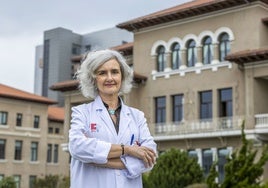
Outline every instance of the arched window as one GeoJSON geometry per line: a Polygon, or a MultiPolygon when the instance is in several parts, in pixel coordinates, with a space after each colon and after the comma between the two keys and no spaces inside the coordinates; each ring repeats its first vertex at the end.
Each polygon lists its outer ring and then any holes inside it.
{"type": "Polygon", "coordinates": [[[225,61],[225,58],[230,51],[230,46],[229,35],[226,33],[224,33],[220,35],[219,40],[219,55],[220,61],[225,61]]]}
{"type": "Polygon", "coordinates": [[[212,41],[211,37],[208,37],[208,36],[204,38],[203,43],[203,64],[211,64],[212,59],[213,55],[213,52],[212,41]]]}
{"type": "Polygon", "coordinates": [[[164,46],[159,46],[157,49],[157,71],[160,72],[164,71],[165,61],[165,50],[164,46]]]}
{"type": "Polygon", "coordinates": [[[180,65],[180,45],[178,43],[174,43],[172,46],[172,67],[170,68],[174,69],[178,69],[180,65]]]}
{"type": "Polygon", "coordinates": [[[196,44],[194,40],[190,40],[188,43],[187,48],[187,66],[190,67],[194,66],[196,62],[196,44]]]}

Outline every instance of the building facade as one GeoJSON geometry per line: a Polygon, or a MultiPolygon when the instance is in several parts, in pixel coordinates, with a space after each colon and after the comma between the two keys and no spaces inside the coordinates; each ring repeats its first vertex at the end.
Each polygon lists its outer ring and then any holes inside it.
{"type": "Polygon", "coordinates": [[[58,175],[61,177],[69,176],[69,154],[61,149],[63,148],[62,144],[66,143],[67,139],[63,131],[64,112],[62,108],[51,106],[57,102],[48,98],[39,96],[1,84],[0,85],[0,179],[11,176],[16,180],[17,187],[32,187],[31,184],[36,178],[45,178],[46,175],[58,175]]]}
{"type": "Polygon", "coordinates": [[[42,88],[43,72],[43,46],[41,45],[35,47],[35,59],[34,76],[34,94],[42,96],[42,88]]]}
{"type": "MultiPolygon", "coordinates": [[[[224,166],[226,162],[226,157],[241,146],[241,124],[245,121],[245,131],[247,138],[254,141],[254,145],[257,149],[261,149],[262,144],[267,142],[268,136],[268,41],[268,3],[264,0],[235,1],[231,0],[196,0],[119,24],[116,26],[134,33],[134,38],[132,58],[133,69],[139,75],[143,75],[143,79],[139,79],[131,93],[123,97],[126,103],[144,111],[152,134],[158,146],[158,151],[162,152],[172,147],[188,151],[189,155],[197,158],[206,175],[214,161],[218,161],[217,168],[219,172],[218,182],[224,179],[224,166]]],[[[70,108],[87,100],[83,98],[77,89],[77,82],[64,82],[66,83],[55,84],[52,89],[64,92],[66,104],[65,108],[66,114],[70,114],[70,108]]],[[[265,166],[264,179],[268,178],[268,166],[265,166]]],[[[65,128],[69,128],[68,122],[65,128]]]]}
{"type": "Polygon", "coordinates": [[[44,43],[36,48],[35,73],[35,94],[40,94],[40,87],[41,89],[41,95],[53,99],[57,101],[59,106],[63,106],[64,99],[61,93],[55,92],[48,88],[55,83],[67,80],[73,79],[74,73],[74,66],[71,59],[73,56],[82,54],[88,51],[108,48],[112,46],[116,46],[126,42],[133,42],[133,33],[117,28],[111,28],[103,30],[82,35],[81,34],[77,34],[70,30],[63,28],[53,28],[55,29],[48,30],[44,32],[44,43]],[[39,53],[42,47],[42,54],[39,53]],[[40,62],[43,65],[40,68],[40,62]],[[41,69],[42,73],[43,74],[39,74],[41,69]],[[40,59],[40,54],[42,57],[40,59]],[[43,77],[40,79],[41,75],[43,77]]]}

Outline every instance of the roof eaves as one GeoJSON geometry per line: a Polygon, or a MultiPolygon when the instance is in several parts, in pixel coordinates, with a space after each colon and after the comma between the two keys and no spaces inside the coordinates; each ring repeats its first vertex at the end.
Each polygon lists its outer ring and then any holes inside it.
{"type": "Polygon", "coordinates": [[[233,53],[226,56],[225,59],[231,62],[237,63],[238,64],[242,64],[246,63],[255,62],[259,61],[268,60],[268,48],[264,48],[260,49],[246,50],[233,53]]]}
{"type": "MultiPolygon", "coordinates": [[[[191,17],[209,13],[212,12],[225,9],[228,8],[245,4],[256,1],[259,1],[257,0],[217,0],[196,0],[198,1],[193,1],[180,5],[167,9],[160,11],[144,16],[125,22],[116,25],[118,28],[125,29],[129,31],[137,31],[140,29],[160,24],[191,17]]],[[[261,0],[262,2],[267,3],[267,0],[261,0]]]]}
{"type": "Polygon", "coordinates": [[[17,96],[8,94],[0,94],[0,97],[12,99],[21,100],[32,102],[40,103],[45,104],[49,104],[49,105],[53,104],[57,104],[57,102],[52,100],[46,100],[30,98],[17,96]]]}

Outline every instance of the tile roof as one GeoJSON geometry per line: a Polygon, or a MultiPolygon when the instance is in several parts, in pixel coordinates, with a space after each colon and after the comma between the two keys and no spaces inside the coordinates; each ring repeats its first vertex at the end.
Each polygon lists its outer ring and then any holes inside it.
{"type": "Polygon", "coordinates": [[[253,2],[259,1],[268,4],[268,0],[195,0],[189,2],[160,11],[128,21],[121,23],[117,25],[118,28],[125,29],[129,31],[136,31],[140,29],[153,26],[178,20],[209,13],[216,11],[225,9],[253,2]]]}
{"type": "Polygon", "coordinates": [[[67,80],[65,81],[60,82],[53,84],[50,88],[51,90],[60,91],[68,91],[77,90],[79,86],[79,81],[77,80],[67,80]]]}
{"type": "Polygon", "coordinates": [[[124,43],[124,44],[113,47],[111,49],[122,52],[124,56],[128,55],[132,55],[133,53],[133,47],[134,43],[132,42],[128,42],[130,43],[124,43]]]}
{"type": "Polygon", "coordinates": [[[60,107],[53,106],[49,106],[48,109],[48,119],[52,121],[60,122],[64,122],[64,117],[65,113],[64,112],[64,108],[60,107]]]}
{"type": "Polygon", "coordinates": [[[33,102],[48,104],[56,104],[57,102],[51,99],[41,96],[34,94],[21,90],[5,85],[0,83],[0,97],[13,99],[20,100],[28,101],[33,102]]]}
{"type": "Polygon", "coordinates": [[[226,60],[240,64],[253,62],[265,60],[268,60],[268,47],[265,48],[255,49],[241,51],[230,54],[225,57],[226,60]]]}

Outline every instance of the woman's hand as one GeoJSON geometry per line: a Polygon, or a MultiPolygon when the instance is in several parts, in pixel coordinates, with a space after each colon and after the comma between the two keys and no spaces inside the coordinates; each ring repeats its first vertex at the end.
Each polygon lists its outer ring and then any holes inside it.
{"type": "Polygon", "coordinates": [[[155,163],[156,157],[156,153],[151,149],[147,147],[143,146],[138,146],[136,143],[135,145],[129,146],[125,146],[125,154],[127,154],[140,159],[143,160],[144,163],[146,168],[148,167],[152,167],[155,163]]]}

